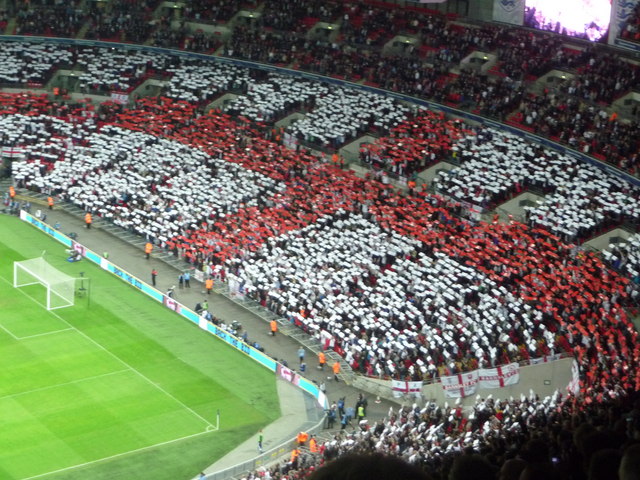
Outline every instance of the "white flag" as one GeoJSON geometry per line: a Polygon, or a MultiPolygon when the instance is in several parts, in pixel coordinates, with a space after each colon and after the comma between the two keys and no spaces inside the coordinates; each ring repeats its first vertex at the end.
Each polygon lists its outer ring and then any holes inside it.
{"type": "Polygon", "coordinates": [[[391,385],[393,392],[394,396],[401,396],[402,394],[417,393],[421,393],[422,387],[422,381],[408,381],[392,380],[391,385]]]}
{"type": "Polygon", "coordinates": [[[475,393],[478,385],[478,370],[450,376],[444,376],[440,378],[444,389],[446,398],[459,398],[468,396],[475,393]]]}
{"type": "Polygon", "coordinates": [[[512,363],[510,364],[490,369],[479,369],[479,384],[480,388],[485,388],[490,389],[497,388],[501,388],[505,386],[517,384],[519,381],[519,363],[512,363]]]}

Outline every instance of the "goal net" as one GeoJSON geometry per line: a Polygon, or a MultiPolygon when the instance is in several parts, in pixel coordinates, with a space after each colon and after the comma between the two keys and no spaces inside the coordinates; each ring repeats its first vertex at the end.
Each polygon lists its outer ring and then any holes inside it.
{"type": "Polygon", "coordinates": [[[52,310],[66,307],[74,305],[75,283],[76,279],[58,270],[45,261],[42,257],[31,259],[14,263],[14,280],[13,285],[17,288],[29,285],[40,284],[46,288],[46,306],[47,310],[52,310]]]}

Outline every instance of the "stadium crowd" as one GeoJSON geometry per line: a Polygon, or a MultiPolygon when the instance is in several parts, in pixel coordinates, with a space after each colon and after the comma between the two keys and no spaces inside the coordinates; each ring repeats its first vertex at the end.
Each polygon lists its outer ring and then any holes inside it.
{"type": "Polygon", "coordinates": [[[478,128],[477,134],[458,142],[460,166],[452,171],[441,172],[434,182],[436,189],[458,200],[490,208],[529,188],[544,192],[545,197],[539,206],[525,207],[530,225],[546,228],[570,242],[582,241],[613,225],[627,223],[637,227],[640,222],[640,189],[633,187],[626,182],[571,157],[522,142],[517,136],[488,128],[478,128]]]}
{"type": "Polygon", "coordinates": [[[155,22],[152,18],[152,14],[159,2],[155,0],[114,0],[104,4],[97,2],[89,4],[89,27],[86,34],[88,38],[133,43],[144,43],[153,31],[155,22]]]}
{"type": "MultiPolygon", "coordinates": [[[[636,446],[623,449],[640,438],[640,407],[638,403],[640,346],[627,309],[640,308],[640,245],[637,233],[599,257],[577,246],[586,238],[623,223],[638,227],[640,189],[603,171],[490,128],[468,126],[430,111],[411,109],[383,97],[213,63],[200,71],[197,64],[167,56],[29,45],[4,51],[3,75],[12,83],[43,82],[59,64],[75,59],[87,73],[82,81],[93,89],[130,91],[149,75],[167,72],[168,97],[137,99],[132,109],[110,102],[95,107],[85,102],[57,101],[33,94],[0,94],[0,140],[23,158],[12,166],[16,184],[69,200],[187,259],[206,274],[216,271],[237,279],[242,292],[283,316],[344,356],[353,369],[363,374],[427,380],[472,369],[567,352],[574,355],[581,370],[577,396],[499,400],[480,398],[469,416],[459,406],[403,408],[376,425],[361,424],[351,433],[343,432],[287,466],[251,474],[265,478],[304,478],[318,465],[348,452],[377,451],[392,453],[426,469],[431,478],[453,478],[457,469],[497,475],[490,465],[527,471],[530,478],[613,478],[623,458],[640,459],[636,446]],[[361,150],[363,161],[407,177],[449,156],[460,165],[435,179],[436,196],[410,185],[407,193],[392,188],[386,175],[377,170],[362,180],[325,156],[315,156],[299,143],[287,149],[285,133],[302,142],[334,148],[371,129],[381,137],[361,150]],[[547,196],[527,212],[527,223],[480,222],[472,205],[489,209],[527,188],[541,189],[547,196]],[[219,110],[204,111],[203,104],[232,88],[242,93],[219,110]],[[271,123],[301,107],[309,114],[284,132],[271,123]]],[[[596,154],[637,175],[637,124],[620,121],[594,102],[609,101],[636,84],[636,71],[616,79],[621,59],[601,62],[598,51],[572,52],[543,36],[514,33],[504,27],[467,27],[421,11],[391,13],[383,7],[343,7],[333,2],[294,3],[291,13],[261,15],[270,32],[236,28],[225,51],[229,56],[244,56],[248,40],[259,38],[254,54],[262,61],[322,69],[324,73],[374,78],[375,66],[383,62],[385,87],[418,95],[443,89],[438,99],[504,118],[518,103],[523,124],[589,153],[596,154]],[[300,15],[337,20],[352,45],[379,45],[384,21],[422,36],[428,48],[409,50],[383,61],[380,52],[320,41],[311,45],[300,36],[300,15]],[[543,73],[551,66],[582,70],[584,83],[568,83],[565,90],[530,98],[523,90],[523,79],[543,73]],[[498,81],[473,72],[452,76],[447,70],[477,46],[499,50],[498,81]],[[530,49],[547,52],[524,66],[515,61],[530,49]],[[410,69],[435,60],[435,70],[409,78],[410,69]],[[592,88],[602,76],[612,76],[604,90],[592,88]]],[[[209,3],[184,11],[188,18],[227,21],[240,4],[230,1],[214,14],[209,3]]]]}
{"type": "MultiPolygon", "coordinates": [[[[440,407],[429,402],[422,408],[415,404],[390,411],[384,420],[371,425],[365,420],[351,429],[342,430],[304,454],[270,467],[263,467],[245,476],[245,480],[314,478],[311,473],[345,455],[375,452],[400,457],[406,462],[423,470],[425,480],[477,480],[546,478],[550,479],[633,480],[639,472],[638,457],[640,453],[640,412],[637,394],[629,395],[615,388],[605,402],[590,403],[578,402],[573,395],[557,394],[541,399],[533,395],[503,400],[479,396],[470,412],[466,412],[458,405],[440,407]]],[[[337,410],[335,403],[331,408],[337,410]]]]}
{"type": "MultiPolygon", "coordinates": [[[[116,109],[78,115],[76,110],[54,119],[46,115],[5,116],[6,131],[13,133],[10,142],[22,146],[29,161],[14,163],[14,178],[21,185],[59,195],[142,235],[206,270],[218,265],[239,278],[244,292],[314,335],[346,357],[356,371],[375,375],[426,378],[514,361],[524,361],[562,351],[576,351],[587,374],[598,379],[598,366],[590,363],[598,348],[615,351],[632,363],[638,355],[632,327],[623,308],[638,301],[633,282],[611,271],[598,259],[551,233],[564,225],[560,216],[547,215],[550,227],[528,229],[520,224],[483,223],[459,218],[462,204],[418,191],[403,196],[379,178],[362,179],[304,151],[294,151],[265,138],[264,128],[214,112],[203,114],[186,101],[142,99],[135,110],[116,109]],[[611,325],[619,325],[617,337],[607,332],[611,325]],[[104,148],[115,141],[117,149],[104,148]],[[211,184],[219,194],[211,196],[211,184]]],[[[490,136],[486,131],[473,132],[454,122],[444,123],[463,140],[456,146],[462,158],[490,136]]],[[[35,95],[29,101],[46,111],[57,108],[35,95]]],[[[634,190],[628,184],[618,198],[631,204],[634,190]]],[[[433,122],[438,116],[412,117],[412,122],[433,122]]],[[[602,195],[610,195],[610,183],[601,182],[602,195]]],[[[515,138],[510,140],[519,148],[534,148],[515,138]]],[[[616,373],[626,384],[634,383],[625,372],[616,373]]],[[[16,96],[23,109],[26,96],[16,96]]]]}
{"type": "Polygon", "coordinates": [[[74,37],[82,25],[85,17],[85,14],[81,8],[81,2],[77,0],[50,5],[42,1],[42,5],[38,2],[24,2],[19,8],[15,16],[16,21],[15,30],[15,34],[22,35],[35,35],[69,37],[74,37]]]}
{"type": "MultiPolygon", "coordinates": [[[[421,98],[432,99],[510,122],[595,156],[633,174],[638,175],[638,124],[636,120],[628,121],[611,114],[610,102],[635,88],[638,83],[638,69],[633,63],[592,45],[570,47],[556,36],[497,25],[473,25],[456,21],[455,17],[418,7],[392,8],[382,3],[299,2],[282,12],[266,1],[258,13],[254,2],[180,3],[178,18],[174,9],[150,0],[142,3],[122,0],[103,5],[97,3],[85,14],[76,6],[50,8],[35,2],[21,7],[16,16],[32,15],[55,19],[47,28],[84,14],[88,19],[86,37],[142,43],[149,39],[155,45],[208,53],[218,50],[227,56],[292,67],[317,73],[357,80],[421,98]],[[222,35],[213,35],[198,27],[199,23],[227,22],[242,8],[255,13],[255,19],[230,23],[230,37],[222,42],[222,35]],[[535,95],[529,87],[537,78],[552,69],[566,71],[568,78],[557,87],[535,95]],[[479,71],[464,59],[473,51],[497,56],[497,63],[487,71],[479,71]],[[417,42],[388,48],[383,46],[399,34],[408,35],[417,42]],[[333,30],[319,29],[318,35],[306,35],[320,20],[333,25],[333,30]]],[[[116,90],[123,86],[120,82],[106,83],[107,87],[116,90]]],[[[155,72],[165,72],[161,63],[152,67],[155,72]]],[[[632,15],[624,32],[634,24],[632,15]]],[[[26,33],[48,33],[37,29],[26,33]]],[[[70,36],[76,34],[74,29],[67,29],[70,36]]]]}

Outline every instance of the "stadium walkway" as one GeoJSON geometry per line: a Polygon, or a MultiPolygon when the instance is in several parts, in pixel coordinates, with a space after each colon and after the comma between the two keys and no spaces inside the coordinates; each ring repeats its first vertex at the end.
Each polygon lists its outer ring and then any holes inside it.
{"type": "MultiPolygon", "coordinates": [[[[96,223],[89,231],[85,228],[83,219],[57,206],[54,210],[46,210],[47,218],[45,222],[52,226],[59,223],[59,230],[66,234],[73,232],[77,233],[77,241],[99,254],[108,253],[109,260],[151,285],[151,271],[155,268],[158,272],[156,289],[164,291],[178,283],[179,270],[151,255],[151,260],[146,260],[142,249],[102,229],[96,223]]],[[[279,332],[273,338],[269,332],[269,325],[267,321],[222,295],[213,293],[209,296],[205,294],[202,284],[192,279],[190,288],[176,289],[174,299],[191,308],[206,298],[211,312],[227,324],[235,320],[240,321],[251,342],[257,341],[269,355],[279,360],[284,360],[292,368],[297,369],[299,362],[297,352],[300,347],[298,341],[279,332]]],[[[264,429],[265,451],[293,437],[296,433],[310,426],[307,413],[306,395],[285,382],[277,381],[283,417],[264,429]]],[[[318,371],[316,354],[306,349],[305,361],[308,366],[304,376],[320,384],[325,381],[327,395],[330,401],[335,401],[344,396],[347,407],[355,407],[359,391],[342,382],[335,382],[329,364],[324,371],[318,371]]],[[[207,469],[207,474],[253,459],[257,454],[257,431],[255,436],[245,442],[207,469]]],[[[385,417],[392,403],[385,401],[377,404],[369,397],[367,416],[370,423],[385,417]]],[[[64,247],[60,244],[60,250],[46,255],[65,255],[64,247]]],[[[212,342],[219,341],[212,336],[212,342]]]]}
{"type": "MultiPolygon", "coordinates": [[[[262,465],[266,465],[281,458],[285,454],[288,459],[293,443],[287,445],[282,451],[278,450],[269,455],[269,451],[279,446],[285,441],[291,440],[301,431],[308,431],[322,420],[323,412],[318,409],[315,400],[292,384],[282,379],[277,379],[277,387],[282,415],[279,419],[273,422],[263,429],[263,449],[266,453],[262,465]]],[[[258,455],[258,435],[256,434],[238,446],[233,450],[210,466],[204,472],[209,474],[221,471],[252,459],[258,455]]]]}

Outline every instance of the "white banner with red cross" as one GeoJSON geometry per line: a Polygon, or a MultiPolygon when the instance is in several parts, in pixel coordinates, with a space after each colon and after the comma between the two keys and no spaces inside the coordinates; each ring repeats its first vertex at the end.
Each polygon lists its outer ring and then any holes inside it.
{"type": "Polygon", "coordinates": [[[0,156],[8,158],[21,158],[25,156],[25,151],[23,147],[18,147],[4,146],[0,151],[0,156]]]}
{"type": "Polygon", "coordinates": [[[505,365],[496,368],[486,369],[480,369],[478,372],[478,377],[479,387],[485,389],[501,388],[507,386],[517,384],[519,381],[520,368],[518,362],[505,365]]]}
{"type": "Polygon", "coordinates": [[[440,378],[444,389],[446,398],[459,398],[468,396],[473,394],[476,392],[478,385],[478,370],[468,372],[451,376],[444,376],[440,378]]]}
{"type": "Polygon", "coordinates": [[[404,394],[412,394],[421,393],[422,387],[422,381],[410,381],[392,380],[391,385],[394,396],[400,396],[404,394]]]}
{"type": "Polygon", "coordinates": [[[543,363],[545,363],[558,360],[561,358],[561,354],[552,354],[554,355],[549,355],[542,357],[535,358],[531,358],[529,364],[531,365],[535,365],[543,363]]]}

